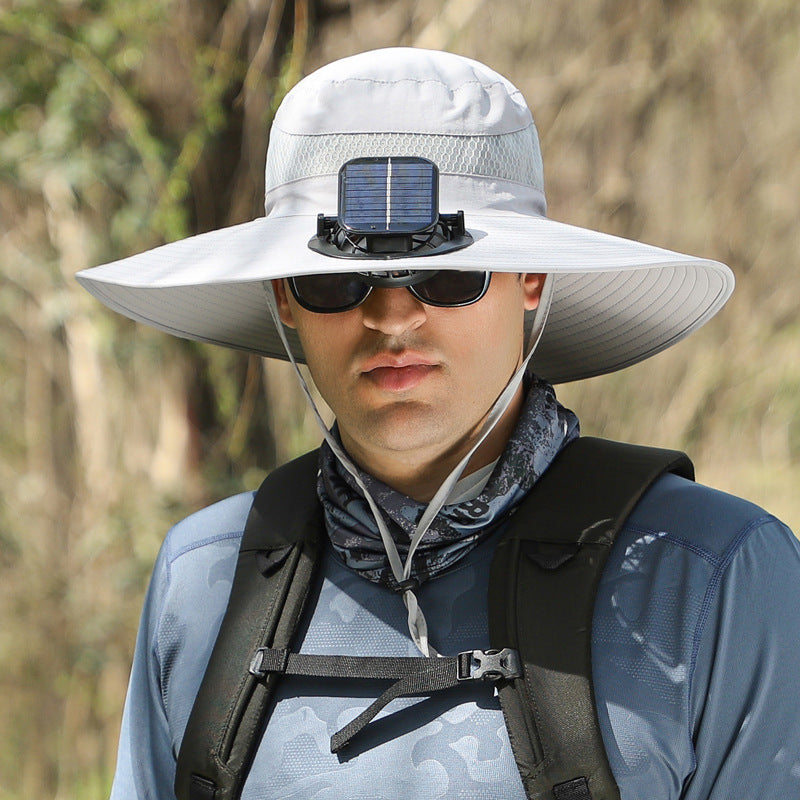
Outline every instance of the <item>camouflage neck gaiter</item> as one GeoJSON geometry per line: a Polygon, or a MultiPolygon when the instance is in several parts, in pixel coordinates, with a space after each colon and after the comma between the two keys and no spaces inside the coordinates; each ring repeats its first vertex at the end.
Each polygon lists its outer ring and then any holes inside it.
{"type": "MultiPolygon", "coordinates": [[[[497,529],[519,503],[563,446],[580,434],[577,416],[557,402],[552,386],[534,377],[515,428],[485,487],[475,499],[443,507],[422,540],[413,558],[411,577],[421,583],[451,566],[497,529]]],[[[344,469],[327,443],[322,444],[320,456],[320,474],[317,491],[324,508],[327,529],[335,552],[345,564],[369,580],[397,588],[378,529],[368,504],[351,475],[344,469]]],[[[406,558],[410,540],[426,506],[389,487],[362,471],[361,478],[383,514],[401,556],[406,558]]]]}

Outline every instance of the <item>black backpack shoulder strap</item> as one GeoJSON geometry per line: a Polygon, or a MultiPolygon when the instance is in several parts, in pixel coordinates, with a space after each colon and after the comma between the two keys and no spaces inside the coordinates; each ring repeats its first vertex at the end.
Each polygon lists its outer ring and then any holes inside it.
{"type": "Polygon", "coordinates": [[[523,677],[501,682],[499,693],[512,746],[528,798],[542,800],[618,800],[620,796],[604,750],[591,679],[591,631],[596,590],[614,539],[642,495],[664,472],[673,472],[690,479],[694,477],[692,464],[684,453],[636,446],[582,436],[563,449],[517,510],[493,558],[489,592],[489,625],[492,648],[517,648],[523,665],[523,677]]]}
{"type": "Polygon", "coordinates": [[[258,680],[247,670],[254,653],[260,647],[288,648],[308,595],[317,566],[324,527],[321,507],[316,494],[318,451],[313,451],[275,470],[266,479],[256,494],[244,531],[229,602],[210,660],[186,728],[178,758],[175,789],[178,800],[234,800],[238,798],[256,748],[277,676],[258,680]]]}

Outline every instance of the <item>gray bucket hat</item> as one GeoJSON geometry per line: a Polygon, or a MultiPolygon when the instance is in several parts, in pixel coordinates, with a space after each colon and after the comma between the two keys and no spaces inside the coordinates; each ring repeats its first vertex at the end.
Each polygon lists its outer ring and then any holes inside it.
{"type": "MultiPolygon", "coordinates": [[[[540,145],[532,116],[522,95],[508,80],[479,62],[449,53],[409,48],[393,48],[367,52],[334,62],[307,76],[289,92],[277,112],[270,133],[266,170],[265,217],[196,236],[78,273],[78,282],[113,310],[177,336],[283,359],[287,357],[267,305],[273,296],[263,288],[269,279],[355,270],[352,263],[313,250],[307,245],[316,232],[318,214],[336,214],[339,168],[350,159],[368,156],[416,156],[432,160],[439,169],[439,205],[444,213],[463,209],[466,228],[474,240],[470,246],[444,254],[403,258],[402,269],[548,273],[552,300],[549,317],[531,365],[536,373],[555,384],[623,369],[673,345],[706,322],[723,306],[733,290],[733,275],[726,265],[547,219],[540,145]]],[[[386,271],[386,260],[366,258],[358,261],[358,271],[386,271]]],[[[304,360],[294,331],[286,331],[294,356],[304,360]]]]}

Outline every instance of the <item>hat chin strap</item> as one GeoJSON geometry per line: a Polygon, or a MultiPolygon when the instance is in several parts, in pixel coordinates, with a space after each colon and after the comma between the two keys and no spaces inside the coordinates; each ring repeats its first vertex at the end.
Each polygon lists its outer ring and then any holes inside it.
{"type": "MultiPolygon", "coordinates": [[[[528,349],[520,365],[494,403],[485,419],[474,444],[443,482],[426,508],[415,529],[405,562],[401,558],[383,515],[360,476],[359,471],[345,451],[334,438],[324,422],[293,354],[278,314],[274,293],[269,282],[263,282],[269,310],[289,359],[293,365],[307,400],[310,405],[324,438],[341,463],[362,491],[375,519],[393,576],[399,585],[409,580],[414,554],[436,516],[445,504],[473,455],[495,427],[511,403],[523,379],[525,372],[542,336],[552,300],[552,280],[545,279],[528,342],[528,349]]],[[[426,619],[411,588],[403,590],[403,598],[408,614],[408,628],[412,639],[419,650],[426,658],[440,655],[429,642],[426,619]]]]}

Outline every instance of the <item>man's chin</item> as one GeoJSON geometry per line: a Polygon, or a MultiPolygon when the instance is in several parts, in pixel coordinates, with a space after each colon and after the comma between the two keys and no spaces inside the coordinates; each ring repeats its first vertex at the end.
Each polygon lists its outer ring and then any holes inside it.
{"type": "MultiPolygon", "coordinates": [[[[364,414],[351,430],[358,430],[357,440],[361,445],[360,449],[372,451],[380,451],[384,458],[393,453],[405,461],[409,454],[432,454],[430,458],[435,458],[437,453],[447,448],[446,414],[418,401],[406,401],[383,405],[364,414]]],[[[345,426],[340,419],[340,430],[345,426]]]]}

